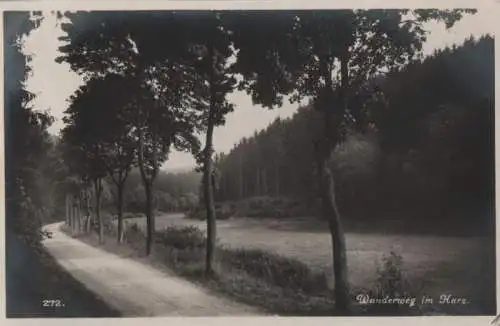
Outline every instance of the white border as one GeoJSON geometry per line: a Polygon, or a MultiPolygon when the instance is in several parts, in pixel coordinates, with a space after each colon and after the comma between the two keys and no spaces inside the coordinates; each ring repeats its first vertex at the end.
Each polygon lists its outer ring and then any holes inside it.
{"type": "MultiPolygon", "coordinates": [[[[500,1],[443,0],[434,2],[429,0],[367,0],[335,1],[300,0],[286,1],[260,0],[256,1],[246,0],[199,1],[193,0],[178,1],[160,0],[153,1],[149,0],[124,1],[116,0],[32,1],[0,1],[0,9],[2,15],[0,27],[1,42],[0,43],[0,67],[4,68],[3,43],[3,10],[42,10],[46,11],[57,10],[135,10],[158,9],[182,9],[186,10],[207,9],[323,9],[358,8],[476,8],[496,12],[496,17],[500,17],[500,1]]],[[[488,316],[482,317],[220,317],[198,318],[171,317],[165,318],[67,318],[50,319],[46,318],[30,319],[5,319],[5,299],[4,268],[5,250],[4,229],[5,204],[4,200],[0,200],[0,261],[2,265],[0,272],[0,282],[2,290],[0,294],[1,313],[0,318],[0,324],[19,325],[65,325],[72,322],[73,326],[95,324],[106,324],[137,325],[143,324],[154,325],[177,324],[198,326],[214,323],[222,325],[233,325],[237,323],[241,326],[261,325],[268,324],[273,326],[290,325],[306,325],[312,322],[327,325],[373,325],[394,326],[403,324],[407,326],[424,324],[428,325],[441,324],[458,326],[467,325],[490,325],[492,318],[488,316]]],[[[3,131],[0,135],[0,198],[4,198],[4,136],[3,131]]],[[[500,40],[495,40],[495,90],[497,99],[500,89],[500,76],[497,64],[500,52],[500,40]]],[[[3,103],[3,81],[4,75],[2,69],[0,88],[1,107],[0,114],[0,125],[3,129],[4,116],[3,103]]],[[[500,280],[497,276],[497,310],[500,314],[500,280]]],[[[495,26],[493,35],[499,35],[500,21],[490,23],[495,26]]],[[[500,144],[500,133],[495,131],[495,143],[500,144]]],[[[495,126],[499,126],[500,118],[496,113],[495,126]]],[[[500,248],[498,236],[496,242],[497,256],[500,248]]],[[[499,203],[500,194],[496,191],[496,203],[499,203]]],[[[497,218],[496,228],[497,234],[500,228],[497,218]]],[[[497,258],[497,275],[500,269],[500,265],[497,258]]],[[[498,170],[496,170],[496,184],[499,180],[498,170]]],[[[496,160],[498,160],[498,148],[496,148],[496,160]]]]}

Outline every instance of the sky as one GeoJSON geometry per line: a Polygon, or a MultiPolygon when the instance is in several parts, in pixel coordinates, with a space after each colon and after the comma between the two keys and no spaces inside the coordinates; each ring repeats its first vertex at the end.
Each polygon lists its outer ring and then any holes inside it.
{"type": "MultiPolygon", "coordinates": [[[[25,52],[33,56],[32,66],[33,72],[27,81],[27,89],[38,95],[33,103],[36,110],[48,110],[55,117],[56,121],[50,129],[50,133],[57,134],[64,125],[61,119],[68,105],[67,98],[83,83],[81,78],[69,68],[68,63],[59,64],[55,62],[60,44],[58,37],[63,35],[54,15],[49,12],[44,12],[45,18],[39,28],[33,31],[25,42],[25,52]]],[[[297,109],[298,104],[290,104],[286,101],[281,108],[269,110],[257,105],[253,105],[250,97],[243,92],[236,91],[229,95],[229,100],[235,104],[235,111],[227,116],[225,126],[218,127],[214,133],[214,143],[216,151],[228,152],[241,138],[251,136],[257,130],[263,129],[278,117],[284,118],[292,116],[297,109]]],[[[424,54],[431,54],[434,50],[455,44],[460,44],[471,35],[478,37],[486,33],[494,34],[494,13],[486,10],[479,10],[475,15],[467,16],[460,21],[450,30],[446,30],[443,24],[431,23],[427,24],[427,28],[430,32],[428,39],[424,46],[424,54]]],[[[173,151],[167,162],[161,167],[165,170],[174,170],[187,169],[194,166],[194,161],[191,154],[173,151]]]]}

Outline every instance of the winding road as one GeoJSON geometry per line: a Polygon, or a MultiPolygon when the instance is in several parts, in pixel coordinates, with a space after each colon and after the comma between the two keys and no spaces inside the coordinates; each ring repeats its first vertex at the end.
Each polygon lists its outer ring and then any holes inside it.
{"type": "Polygon", "coordinates": [[[180,278],[172,274],[168,274],[130,259],[120,257],[89,245],[67,235],[59,229],[64,222],[60,222],[44,226],[46,231],[52,232],[52,238],[44,240],[43,244],[56,261],[76,279],[97,295],[105,302],[123,313],[123,316],[243,316],[260,315],[258,310],[209,293],[204,289],[180,278]]]}

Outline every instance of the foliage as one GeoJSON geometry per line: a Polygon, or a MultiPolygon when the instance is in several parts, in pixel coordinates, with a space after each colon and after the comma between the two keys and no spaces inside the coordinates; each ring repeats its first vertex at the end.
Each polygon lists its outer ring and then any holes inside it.
{"type": "MultiPolygon", "coordinates": [[[[327,289],[325,276],[312,270],[301,262],[295,260],[256,250],[236,249],[218,247],[219,256],[216,265],[216,275],[210,278],[206,278],[204,272],[204,262],[206,237],[202,231],[195,227],[181,228],[172,227],[156,233],[157,249],[153,258],[156,263],[160,262],[178,274],[198,283],[202,284],[217,292],[221,292],[239,301],[259,307],[270,313],[276,313],[284,315],[331,315],[332,298],[325,293],[327,289]]],[[[141,255],[144,239],[144,235],[136,224],[127,228],[127,243],[141,255]]]]}
{"type": "Polygon", "coordinates": [[[421,295],[420,291],[409,283],[404,277],[402,272],[403,264],[403,257],[392,251],[388,255],[384,255],[382,259],[382,267],[378,266],[377,277],[377,281],[375,287],[367,293],[370,298],[384,299],[385,298],[398,299],[396,298],[415,300],[414,305],[406,304],[402,304],[378,303],[370,304],[366,307],[366,313],[370,314],[393,315],[419,315],[421,295]]]}
{"type": "MultiPolygon", "coordinates": [[[[214,205],[216,214],[215,215],[217,220],[226,220],[232,217],[235,213],[230,205],[218,203],[214,205]]],[[[191,219],[202,220],[206,220],[207,215],[205,207],[198,204],[188,212],[185,216],[186,218],[191,219]]]]}
{"type": "Polygon", "coordinates": [[[257,249],[241,249],[231,250],[225,249],[222,254],[222,259],[232,268],[243,271],[253,277],[261,279],[268,283],[294,291],[299,291],[303,293],[315,295],[325,295],[328,289],[325,275],[314,273],[306,264],[294,259],[287,258],[271,253],[257,249]]]}
{"type": "MultiPolygon", "coordinates": [[[[492,192],[493,168],[492,134],[493,86],[493,39],[487,36],[477,40],[468,40],[461,46],[446,48],[423,60],[375,80],[377,86],[384,91],[389,102],[387,111],[371,117],[377,119],[378,131],[365,134],[358,133],[347,137],[346,141],[337,147],[331,158],[331,167],[335,172],[339,206],[354,219],[385,218],[381,215],[396,213],[400,219],[407,215],[412,219],[446,220],[452,214],[455,221],[461,216],[466,219],[472,207],[486,207],[492,192]],[[466,81],[474,79],[480,87],[475,87],[466,81]]],[[[296,199],[309,209],[306,215],[315,215],[315,199],[317,195],[311,130],[318,130],[318,121],[311,106],[303,106],[292,118],[276,120],[264,130],[247,139],[243,139],[228,153],[219,155],[220,184],[216,196],[220,201],[247,200],[255,196],[283,197],[296,199]],[[276,143],[283,143],[283,152],[275,151],[276,143]]],[[[468,225],[478,227],[477,221],[468,219],[468,225]]]]}
{"type": "Polygon", "coordinates": [[[31,70],[30,63],[30,56],[24,53],[23,40],[43,20],[39,12],[11,12],[4,15],[5,23],[4,45],[6,65],[5,74],[5,130],[6,140],[5,144],[6,182],[6,230],[10,237],[12,232],[21,237],[29,244],[36,246],[41,238],[40,227],[47,212],[44,208],[44,191],[40,184],[42,180],[41,173],[40,161],[45,159],[45,153],[51,148],[51,142],[47,129],[52,124],[52,118],[47,113],[34,110],[31,101],[35,96],[27,91],[24,83],[31,70]]]}
{"type": "MultiPolygon", "coordinates": [[[[199,183],[200,178],[199,174],[195,172],[175,173],[160,171],[156,180],[156,186],[153,192],[153,206],[157,209],[166,212],[176,212],[189,210],[199,204],[198,196],[195,193],[199,183]]],[[[146,197],[145,199],[144,189],[137,170],[132,170],[125,188],[124,193],[125,209],[131,212],[144,212],[146,197]]]]}
{"type": "Polygon", "coordinates": [[[205,234],[199,228],[192,226],[181,228],[169,227],[164,230],[161,234],[157,236],[157,241],[161,243],[166,246],[170,246],[174,248],[182,250],[189,249],[195,249],[204,248],[206,241],[205,234]]]}

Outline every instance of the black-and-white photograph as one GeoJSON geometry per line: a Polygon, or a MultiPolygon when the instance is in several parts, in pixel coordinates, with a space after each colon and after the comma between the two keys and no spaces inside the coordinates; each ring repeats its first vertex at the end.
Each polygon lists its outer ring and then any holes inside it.
{"type": "Polygon", "coordinates": [[[494,83],[495,75],[493,12],[481,8],[236,10],[56,10],[8,10],[3,12],[4,51],[5,223],[6,318],[214,316],[496,316],[494,83]]]}

